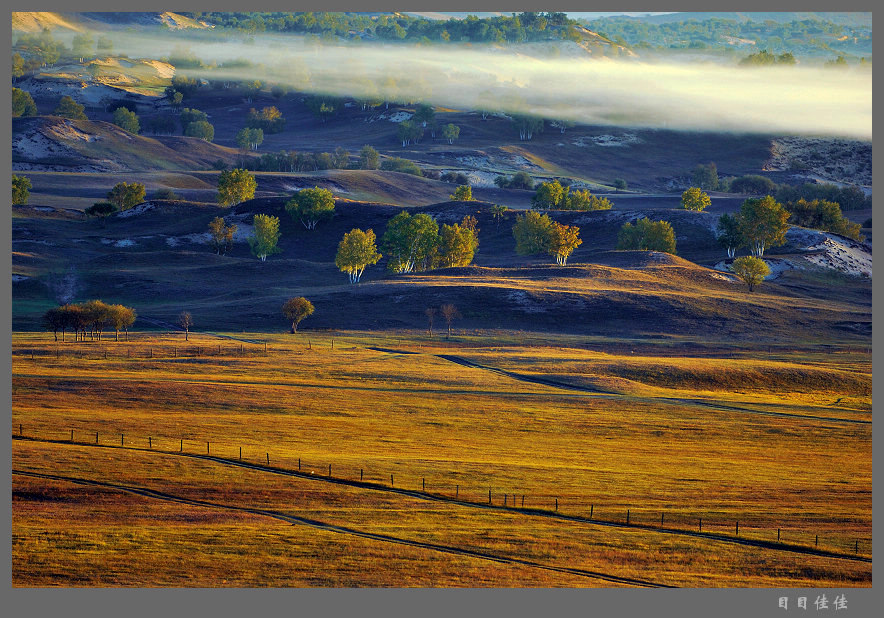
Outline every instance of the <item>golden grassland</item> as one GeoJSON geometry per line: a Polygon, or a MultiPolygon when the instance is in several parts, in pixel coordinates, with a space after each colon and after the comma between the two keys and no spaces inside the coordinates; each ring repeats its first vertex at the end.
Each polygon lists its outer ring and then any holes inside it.
{"type": "MultiPolygon", "coordinates": [[[[226,336],[135,333],[129,341],[54,343],[50,334],[14,333],[12,356],[12,433],[28,439],[13,440],[12,469],[129,485],[222,504],[262,508],[360,531],[445,546],[483,550],[495,556],[679,586],[870,586],[872,564],[657,531],[662,513],[667,529],[706,532],[742,539],[777,542],[818,549],[871,558],[872,503],[871,358],[865,348],[806,345],[774,348],[680,341],[656,342],[512,333],[447,339],[412,333],[311,333],[288,335],[243,333],[226,336]],[[242,461],[315,475],[307,478],[236,467],[242,449],[242,461]],[[515,378],[547,378],[604,392],[558,388],[515,378]],[[392,474],[394,487],[459,499],[444,501],[388,491],[392,474]],[[629,510],[631,527],[611,526],[551,516],[561,514],[624,524],[629,510]],[[509,374],[451,363],[440,354],[454,355],[509,374]],[[487,507],[489,488],[493,507],[524,500],[531,513],[487,507]],[[328,483],[329,465],[333,478],[372,483],[371,487],[328,483]],[[208,452],[228,463],[195,458],[208,452]],[[692,344],[690,355],[674,344],[692,344]]],[[[13,474],[13,585],[558,586],[611,586],[620,584],[522,564],[507,564],[297,525],[254,514],[183,504],[13,474]]]]}

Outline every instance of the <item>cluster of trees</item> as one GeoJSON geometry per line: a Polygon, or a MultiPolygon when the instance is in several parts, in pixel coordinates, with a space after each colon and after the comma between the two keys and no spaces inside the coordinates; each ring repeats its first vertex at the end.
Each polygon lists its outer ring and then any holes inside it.
{"type": "Polygon", "coordinates": [[[612,203],[606,198],[600,198],[591,194],[588,190],[577,190],[571,191],[571,186],[563,186],[557,179],[551,182],[544,182],[537,186],[536,192],[532,199],[532,208],[543,210],[576,210],[580,211],[605,210],[612,208],[612,203]]]}
{"type": "Polygon", "coordinates": [[[640,250],[657,251],[676,254],[676,242],[674,230],[669,222],[661,220],[657,221],[652,221],[645,217],[638,220],[633,224],[628,222],[623,225],[618,233],[616,248],[620,250],[640,250]]]}
{"type": "Polygon", "coordinates": [[[441,228],[436,220],[427,214],[421,213],[412,216],[406,211],[402,211],[387,222],[385,233],[381,240],[381,247],[388,257],[387,268],[393,272],[406,273],[425,270],[442,266],[465,266],[471,263],[479,246],[477,220],[468,214],[461,222],[451,225],[443,224],[441,228]]]}
{"type": "MultiPolygon", "coordinates": [[[[320,153],[300,153],[292,151],[282,151],[275,153],[265,153],[258,157],[243,158],[242,167],[252,170],[267,171],[284,171],[291,172],[316,171],[330,169],[351,169],[350,152],[339,146],[333,153],[324,152],[320,153]]],[[[244,128],[237,135],[236,139],[238,146],[244,150],[255,147],[263,142],[263,130],[244,128]]],[[[375,150],[373,159],[367,152],[368,159],[363,160],[361,150],[358,164],[360,169],[376,169],[379,162],[379,156],[375,150]],[[365,165],[375,165],[375,167],[362,167],[365,165]]]]}
{"type": "Polygon", "coordinates": [[[449,339],[451,335],[451,327],[454,320],[458,318],[462,317],[457,307],[451,303],[445,303],[437,307],[427,307],[424,312],[428,320],[428,332],[432,337],[435,317],[439,315],[446,321],[448,330],[447,335],[449,339]]]}
{"type": "Polygon", "coordinates": [[[136,314],[135,309],[119,304],[107,304],[99,300],[92,300],[77,304],[66,304],[50,309],[43,314],[42,319],[44,327],[54,333],[56,342],[60,331],[64,342],[67,329],[73,331],[75,335],[75,340],[85,340],[88,332],[91,339],[101,340],[102,334],[106,327],[114,328],[118,341],[120,330],[124,330],[128,341],[128,329],[135,322],[136,314]]]}
{"type": "Polygon", "coordinates": [[[278,133],[282,131],[285,124],[285,120],[280,111],[274,106],[261,108],[260,112],[253,108],[250,109],[247,117],[247,127],[255,129],[259,129],[268,134],[278,133]]]}
{"type": "Polygon", "coordinates": [[[30,93],[12,86],[12,117],[19,117],[35,116],[38,112],[36,105],[30,93]]]}
{"type": "Polygon", "coordinates": [[[779,184],[767,177],[755,174],[750,174],[737,177],[720,178],[715,162],[699,164],[691,171],[692,186],[708,191],[719,191],[763,196],[772,195],[779,201],[785,203],[803,198],[808,200],[819,199],[838,203],[842,210],[865,209],[872,207],[872,199],[856,186],[841,186],[829,183],[805,183],[801,185],[779,184]]]}
{"type": "Polygon", "coordinates": [[[787,202],[784,206],[790,215],[788,220],[789,224],[835,233],[862,242],[865,238],[861,233],[861,224],[852,222],[843,216],[841,209],[837,203],[818,199],[807,201],[803,197],[794,202],[787,202]]]}
{"type": "Polygon", "coordinates": [[[526,12],[504,16],[481,18],[471,15],[464,19],[435,20],[398,14],[394,16],[381,15],[374,18],[356,13],[232,13],[210,12],[198,14],[199,18],[214,24],[251,33],[271,31],[301,33],[326,39],[355,36],[361,38],[424,43],[437,42],[470,43],[517,43],[558,39],[579,40],[580,36],[573,27],[578,23],[560,12],[526,12]]]}
{"type": "Polygon", "coordinates": [[[736,39],[752,40],[759,46],[778,54],[788,51],[804,50],[810,53],[826,53],[840,46],[865,48],[871,41],[871,25],[843,25],[824,19],[809,19],[778,23],[773,20],[760,21],[725,18],[693,19],[660,23],[626,17],[614,16],[585,22],[590,29],[619,43],[640,49],[716,49],[728,54],[736,55],[737,51],[729,41],[736,39]]]}
{"type": "Polygon", "coordinates": [[[345,234],[339,244],[335,259],[335,264],[341,272],[346,272],[349,277],[350,283],[358,283],[366,267],[377,263],[382,256],[377,250],[376,239],[373,229],[365,231],[355,228],[345,234]]]}
{"type": "Polygon", "coordinates": [[[384,160],[381,164],[380,170],[395,171],[419,176],[423,176],[422,170],[412,161],[396,157],[391,157],[384,160]]]}
{"type": "Polygon", "coordinates": [[[535,186],[535,182],[527,172],[521,171],[514,173],[511,178],[503,175],[497,176],[494,181],[497,186],[501,188],[521,189],[528,190],[533,190],[535,186]]]}
{"type": "Polygon", "coordinates": [[[533,211],[528,211],[523,215],[517,216],[512,232],[516,242],[516,252],[521,255],[533,255],[545,253],[554,256],[558,264],[566,265],[568,257],[583,242],[579,237],[579,227],[563,225],[551,219],[548,215],[533,211]]]}
{"type": "Polygon", "coordinates": [[[795,65],[797,61],[791,52],[786,52],[776,55],[770,52],[766,48],[741,59],[738,64],[741,66],[760,66],[789,65],[795,65]]]}
{"type": "Polygon", "coordinates": [[[212,124],[208,122],[208,117],[206,113],[196,109],[190,108],[183,108],[179,114],[179,120],[183,135],[190,137],[194,137],[211,142],[214,138],[214,128],[212,124]]]}
{"type": "Polygon", "coordinates": [[[264,132],[262,128],[249,127],[245,127],[236,134],[235,139],[238,147],[243,150],[256,150],[264,140],[264,132]]]}
{"type": "Polygon", "coordinates": [[[29,199],[29,193],[32,186],[30,180],[26,177],[17,176],[13,174],[11,178],[12,192],[12,205],[26,205],[29,199]]]}
{"type": "Polygon", "coordinates": [[[472,195],[471,186],[468,184],[458,186],[455,190],[454,193],[449,196],[451,200],[456,201],[475,201],[472,195]]]}

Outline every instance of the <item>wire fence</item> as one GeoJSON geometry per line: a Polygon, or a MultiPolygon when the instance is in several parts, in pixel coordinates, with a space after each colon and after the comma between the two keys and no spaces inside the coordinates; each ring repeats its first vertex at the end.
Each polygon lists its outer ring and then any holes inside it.
{"type": "Polygon", "coordinates": [[[245,448],[222,441],[168,436],[160,434],[144,435],[106,430],[90,431],[83,428],[62,430],[19,423],[13,427],[12,438],[89,446],[112,447],[135,451],[209,457],[221,463],[242,464],[272,472],[342,484],[364,489],[392,491],[418,498],[430,498],[462,505],[495,509],[505,512],[541,515],[585,523],[690,535],[722,540],[747,542],[764,547],[816,552],[825,555],[872,560],[872,539],[870,535],[837,534],[830,527],[816,531],[807,526],[800,529],[777,525],[762,517],[748,513],[737,517],[733,513],[666,510],[637,506],[623,506],[623,500],[610,496],[596,500],[584,496],[562,495],[555,492],[525,492],[488,485],[481,487],[450,482],[450,475],[436,473],[418,476],[413,472],[405,473],[336,462],[310,460],[250,444],[245,448]]]}

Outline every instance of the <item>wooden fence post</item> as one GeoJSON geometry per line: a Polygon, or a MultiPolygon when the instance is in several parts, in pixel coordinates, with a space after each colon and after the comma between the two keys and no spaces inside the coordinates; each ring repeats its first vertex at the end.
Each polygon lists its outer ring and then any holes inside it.
{"type": "Polygon", "coordinates": [[[816,535],[815,546],[818,546],[819,537],[820,536],[816,535]]]}
{"type": "Polygon", "coordinates": [[[180,442],[180,452],[183,452],[183,439],[181,439],[180,442]]]}
{"type": "Polygon", "coordinates": [[[780,539],[780,528],[778,528],[777,531],[777,540],[779,543],[780,539]]]}
{"type": "Polygon", "coordinates": [[[456,494],[455,498],[458,499],[459,495],[459,485],[456,485],[456,494]]]}
{"type": "Polygon", "coordinates": [[[699,518],[699,529],[698,531],[702,532],[702,518],[699,518]]]}
{"type": "Polygon", "coordinates": [[[300,472],[301,468],[301,460],[299,457],[298,462],[298,469],[300,472]]]}
{"type": "Polygon", "coordinates": [[[661,527],[663,526],[664,522],[664,515],[665,514],[661,513],[661,527]]]}
{"type": "Polygon", "coordinates": [[[267,464],[268,466],[270,462],[269,461],[269,454],[268,452],[266,456],[267,458],[267,464]]]}
{"type": "Polygon", "coordinates": [[[331,471],[331,464],[329,464],[328,471],[329,469],[328,474],[329,478],[330,477],[332,476],[331,471]]]}
{"type": "Polygon", "coordinates": [[[394,483],[393,474],[390,475],[391,483],[391,487],[395,486],[394,485],[394,483]]]}
{"type": "Polygon", "coordinates": [[[125,434],[121,433],[121,446],[124,446],[124,435],[125,434]]]}
{"type": "Polygon", "coordinates": [[[20,424],[20,436],[22,436],[23,435],[22,424],[20,424]]]}
{"type": "Polygon", "coordinates": [[[239,450],[239,458],[241,461],[242,457],[242,448],[240,445],[239,450]]]}
{"type": "Polygon", "coordinates": [[[738,536],[739,536],[739,523],[738,521],[736,522],[735,535],[738,536]]]}
{"type": "Polygon", "coordinates": [[[490,487],[489,490],[488,503],[491,504],[492,502],[492,493],[490,487]]]}
{"type": "Polygon", "coordinates": [[[626,524],[628,525],[630,521],[630,511],[631,510],[627,509],[627,513],[626,524]]]}
{"type": "Polygon", "coordinates": [[[558,500],[556,497],[555,502],[555,509],[557,512],[558,508],[558,500]]]}
{"type": "Polygon", "coordinates": [[[360,482],[364,481],[363,480],[363,469],[360,469],[360,482]]]}
{"type": "Polygon", "coordinates": [[[74,438],[74,431],[72,428],[71,433],[70,441],[73,442],[74,438]]]}
{"type": "Polygon", "coordinates": [[[594,505],[591,505],[590,513],[589,518],[591,520],[593,519],[593,515],[594,505]]]}
{"type": "Polygon", "coordinates": [[[209,443],[207,440],[207,454],[209,454],[209,443]]]}
{"type": "Polygon", "coordinates": [[[152,448],[152,438],[150,437],[148,438],[149,442],[149,448],[152,448]]]}
{"type": "Polygon", "coordinates": [[[855,553],[859,554],[858,553],[858,540],[856,540],[855,551],[855,553]]]}
{"type": "Polygon", "coordinates": [[[522,495],[521,500],[521,507],[524,508],[524,503],[525,497],[526,496],[522,495]]]}
{"type": "Polygon", "coordinates": [[[426,478],[422,477],[422,491],[425,491],[425,479],[426,478]]]}

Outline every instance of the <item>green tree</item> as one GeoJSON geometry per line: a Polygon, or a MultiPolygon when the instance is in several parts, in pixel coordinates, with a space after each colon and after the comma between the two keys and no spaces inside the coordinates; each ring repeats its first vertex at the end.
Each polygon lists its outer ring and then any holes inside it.
{"type": "Polygon", "coordinates": [[[676,242],[673,227],[666,221],[651,221],[646,217],[637,221],[634,225],[628,222],[624,224],[618,234],[617,250],[637,250],[660,251],[675,254],[676,250],[676,242]]]}
{"type": "Polygon", "coordinates": [[[583,242],[579,237],[579,227],[563,225],[556,222],[552,222],[552,226],[549,228],[548,253],[554,256],[559,265],[566,265],[568,257],[583,242]]]}
{"type": "Polygon", "coordinates": [[[251,250],[254,255],[264,262],[269,255],[275,254],[281,251],[277,246],[280,235],[279,228],[279,218],[274,216],[263,214],[256,214],[253,218],[253,224],[254,232],[248,239],[251,250]]]}
{"type": "Polygon", "coordinates": [[[191,108],[183,108],[179,115],[179,119],[182,129],[182,133],[186,135],[187,128],[190,123],[201,121],[208,121],[208,116],[205,112],[191,108]]]}
{"type": "Polygon", "coordinates": [[[360,151],[359,158],[359,165],[360,169],[374,170],[379,168],[380,158],[378,151],[369,145],[364,145],[360,151]]]}
{"type": "Polygon", "coordinates": [[[543,210],[556,209],[559,205],[565,195],[566,188],[562,186],[558,180],[550,182],[544,182],[537,186],[536,192],[532,199],[532,208],[543,210]]]}
{"type": "Polygon", "coordinates": [[[188,124],[185,129],[184,136],[198,138],[208,142],[212,142],[214,138],[214,129],[213,125],[206,121],[200,120],[188,124]]]}
{"type": "Polygon", "coordinates": [[[517,216],[513,229],[513,235],[516,241],[516,252],[521,255],[533,255],[547,252],[550,245],[550,231],[554,223],[548,216],[535,211],[528,211],[523,215],[517,216]]]}
{"type": "Polygon", "coordinates": [[[285,120],[279,110],[274,106],[265,107],[259,112],[253,108],[249,111],[247,118],[247,125],[249,128],[260,129],[265,133],[271,134],[281,132],[285,124],[285,120]]]}
{"type": "Polygon", "coordinates": [[[113,114],[113,123],[126,131],[137,135],[140,131],[140,123],[137,115],[133,112],[124,107],[118,107],[113,114]]]}
{"type": "Polygon", "coordinates": [[[718,240],[720,245],[726,248],[728,257],[733,258],[736,250],[746,245],[746,240],[744,236],[739,216],[732,216],[726,213],[720,216],[717,224],[718,240]]]}
{"type": "Polygon", "coordinates": [[[382,249],[388,256],[388,270],[400,273],[407,273],[417,270],[424,270],[432,266],[438,246],[438,223],[429,215],[422,213],[412,216],[406,211],[402,211],[388,221],[385,232],[382,238],[382,249]]]}
{"type": "Polygon", "coordinates": [[[452,123],[448,123],[442,130],[442,135],[443,139],[446,139],[449,144],[453,144],[454,141],[459,138],[460,128],[452,123]]]}
{"type": "Polygon", "coordinates": [[[375,234],[372,229],[365,231],[355,228],[344,235],[338,246],[335,263],[339,270],[348,274],[351,283],[359,282],[366,266],[376,264],[382,256],[377,250],[375,234]]]}
{"type": "Polygon", "coordinates": [[[29,92],[13,87],[12,90],[12,117],[32,116],[37,115],[37,108],[33,99],[29,92]]]}
{"type": "Polygon", "coordinates": [[[210,243],[217,254],[223,255],[232,248],[233,241],[233,237],[238,228],[235,224],[226,225],[224,219],[220,217],[216,217],[209,223],[210,243]]]}
{"type": "Polygon", "coordinates": [[[785,208],[772,197],[768,195],[763,198],[751,198],[744,201],[740,210],[740,220],[742,232],[753,255],[760,258],[766,249],[785,244],[785,235],[789,227],[788,223],[789,215],[785,208]]]}
{"type": "Polygon", "coordinates": [[[61,98],[59,103],[54,111],[54,115],[75,120],[87,120],[87,117],[84,112],[85,107],[77,103],[71,97],[66,95],[61,98]]]}
{"type": "Polygon", "coordinates": [[[432,106],[425,104],[419,104],[416,109],[412,117],[412,121],[419,124],[423,127],[427,127],[428,123],[432,122],[435,116],[435,112],[432,106]]]}
{"type": "Polygon", "coordinates": [[[179,315],[177,321],[178,326],[185,332],[185,340],[187,341],[189,337],[189,331],[193,328],[194,322],[192,316],[188,311],[182,311],[179,315]]]}
{"type": "Polygon", "coordinates": [[[762,259],[751,256],[744,256],[735,259],[732,265],[732,272],[747,284],[750,292],[754,290],[755,286],[759,284],[770,274],[770,270],[767,264],[762,259]]]}
{"type": "Polygon", "coordinates": [[[592,211],[612,209],[613,204],[607,198],[594,196],[587,190],[578,190],[570,191],[570,187],[563,187],[563,195],[557,207],[562,210],[592,211]]]}
{"type": "Polygon", "coordinates": [[[146,197],[146,187],[141,183],[137,183],[119,182],[107,193],[107,200],[115,205],[120,211],[127,210],[140,203],[144,202],[146,197]]]}
{"type": "Polygon", "coordinates": [[[254,176],[245,169],[238,168],[231,170],[225,170],[220,173],[218,183],[219,203],[225,206],[232,206],[253,198],[256,190],[257,184],[254,176]]]}
{"type": "Polygon", "coordinates": [[[330,219],[334,215],[335,199],[333,194],[330,190],[317,187],[300,190],[286,203],[285,208],[294,220],[299,220],[306,229],[313,230],[319,222],[330,219]]]}
{"type": "Polygon", "coordinates": [[[719,179],[716,164],[711,162],[708,164],[698,164],[694,169],[692,173],[692,181],[693,185],[707,191],[713,191],[719,189],[719,179]]]}
{"type": "Polygon", "coordinates": [[[291,334],[295,333],[300,322],[301,321],[314,313],[314,306],[309,300],[304,297],[296,297],[288,300],[282,305],[281,310],[284,316],[291,321],[291,334]]]}
{"type": "Polygon", "coordinates": [[[105,224],[107,217],[119,211],[114,203],[107,201],[103,201],[101,202],[97,202],[83,211],[88,216],[98,218],[102,223],[102,227],[105,224]]]}
{"type": "Polygon", "coordinates": [[[332,156],[333,160],[333,169],[346,169],[349,167],[350,157],[350,153],[342,147],[338,146],[332,156]]]}
{"type": "Polygon", "coordinates": [[[449,196],[451,200],[456,201],[474,201],[470,185],[461,185],[456,188],[453,194],[449,196]]]}
{"type": "Polygon", "coordinates": [[[32,187],[30,180],[26,177],[23,177],[12,175],[11,181],[12,187],[12,205],[26,205],[29,199],[29,192],[32,187]]]}
{"type": "Polygon", "coordinates": [[[58,332],[61,331],[62,335],[62,341],[64,341],[64,333],[65,329],[68,324],[68,317],[63,307],[54,307],[46,311],[41,318],[41,323],[44,329],[54,332],[54,341],[58,342],[58,332]]]}
{"type": "Polygon", "coordinates": [[[612,186],[616,189],[622,191],[627,190],[628,186],[627,181],[621,178],[618,178],[613,180],[612,186]]]}
{"type": "Polygon", "coordinates": [[[681,197],[682,208],[687,210],[698,211],[702,211],[707,207],[711,205],[711,200],[707,194],[697,187],[691,187],[684,191],[681,197]]]}
{"type": "Polygon", "coordinates": [[[404,147],[413,143],[418,143],[423,135],[424,130],[420,125],[409,120],[406,120],[399,123],[397,130],[397,135],[403,146],[404,147]]]}

